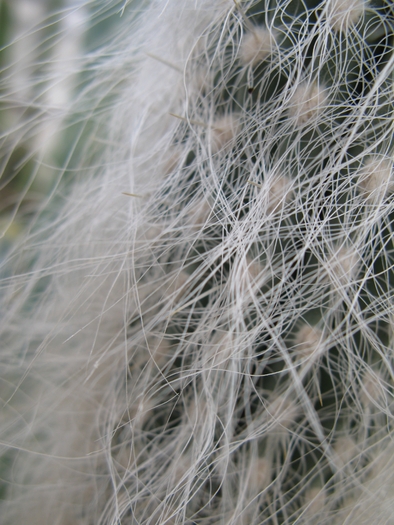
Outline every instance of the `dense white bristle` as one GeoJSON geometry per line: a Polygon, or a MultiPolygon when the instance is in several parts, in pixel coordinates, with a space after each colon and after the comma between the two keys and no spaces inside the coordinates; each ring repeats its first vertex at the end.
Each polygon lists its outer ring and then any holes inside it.
{"type": "Polygon", "coordinates": [[[286,176],[280,175],[271,175],[263,186],[262,191],[266,194],[267,210],[268,214],[280,210],[281,206],[283,206],[290,201],[292,196],[291,185],[291,181],[286,176]]]}
{"type": "Polygon", "coordinates": [[[271,420],[271,417],[273,426],[272,431],[280,434],[285,433],[294,425],[296,420],[300,414],[300,408],[290,399],[288,399],[283,396],[276,396],[267,407],[267,411],[271,420]]]}
{"type": "Polygon", "coordinates": [[[357,445],[354,440],[350,437],[342,437],[338,439],[333,448],[338,461],[341,465],[345,465],[347,466],[349,462],[355,458],[358,454],[357,445]]]}
{"type": "Polygon", "coordinates": [[[375,157],[368,157],[366,160],[364,165],[360,171],[358,185],[360,193],[367,199],[371,200],[373,199],[380,200],[386,196],[390,192],[394,191],[393,168],[393,163],[391,159],[375,157]]]}
{"type": "Polygon", "coordinates": [[[335,287],[337,282],[341,283],[343,285],[350,283],[357,277],[360,267],[361,262],[359,253],[353,246],[341,246],[329,259],[327,268],[335,287]]]}
{"type": "Polygon", "coordinates": [[[304,125],[317,118],[322,111],[327,100],[327,93],[325,87],[315,82],[310,84],[306,82],[302,82],[295,90],[290,102],[289,114],[293,117],[297,125],[304,125]]]}
{"type": "Polygon", "coordinates": [[[259,457],[252,461],[250,472],[250,479],[248,480],[250,484],[250,491],[256,494],[259,494],[266,489],[269,485],[271,481],[272,473],[272,466],[270,461],[265,458],[259,457]]]}
{"type": "Polygon", "coordinates": [[[262,27],[256,27],[252,31],[248,31],[243,38],[240,49],[239,56],[241,62],[245,65],[249,65],[256,66],[263,62],[273,51],[275,42],[275,38],[273,34],[269,29],[262,27]]]}
{"type": "Polygon", "coordinates": [[[315,327],[305,324],[297,331],[295,339],[295,345],[294,349],[297,355],[303,358],[308,358],[320,354],[322,349],[324,349],[323,340],[323,336],[322,331],[315,327]]]}
{"type": "Polygon", "coordinates": [[[327,17],[328,21],[335,31],[347,32],[353,25],[355,25],[363,14],[367,6],[367,0],[330,0],[327,2],[328,6],[328,13],[327,17]]]}
{"type": "Polygon", "coordinates": [[[236,136],[238,131],[240,127],[239,115],[229,114],[218,118],[214,121],[210,130],[210,135],[211,149],[214,154],[226,146],[230,146],[236,136]]]}
{"type": "Polygon", "coordinates": [[[370,409],[381,407],[385,410],[387,405],[387,398],[391,396],[388,394],[384,379],[380,374],[368,369],[363,376],[361,381],[360,400],[364,406],[370,409]]]}
{"type": "Polygon", "coordinates": [[[305,514],[305,518],[314,518],[316,524],[319,516],[323,512],[327,496],[324,489],[316,487],[309,489],[306,493],[305,497],[306,509],[305,514]]]}

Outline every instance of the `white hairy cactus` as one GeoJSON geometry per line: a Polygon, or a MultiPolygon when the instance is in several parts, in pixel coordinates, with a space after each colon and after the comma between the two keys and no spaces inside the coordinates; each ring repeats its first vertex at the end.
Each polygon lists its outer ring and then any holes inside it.
{"type": "Polygon", "coordinates": [[[11,198],[1,222],[4,236],[19,215],[26,216],[25,231],[1,259],[0,303],[1,483],[0,515],[4,525],[274,525],[393,525],[393,379],[394,323],[392,294],[394,253],[393,236],[393,10],[389,0],[251,0],[49,1],[36,12],[33,0],[14,3],[18,27],[4,53],[1,89],[4,158],[3,177],[11,183],[19,169],[26,178],[22,192],[11,198]],[[39,177],[45,178],[49,196],[37,199],[39,177]],[[31,29],[19,10],[34,9],[31,29]],[[26,206],[31,185],[36,192],[35,205],[26,206]],[[29,64],[19,54],[31,44],[29,64]]]}

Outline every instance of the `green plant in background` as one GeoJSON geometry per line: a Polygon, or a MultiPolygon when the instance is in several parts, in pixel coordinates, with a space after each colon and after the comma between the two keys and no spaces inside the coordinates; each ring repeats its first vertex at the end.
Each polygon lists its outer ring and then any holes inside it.
{"type": "MultiPolygon", "coordinates": [[[[47,200],[62,179],[71,179],[69,173],[80,164],[80,158],[89,156],[86,152],[88,137],[92,124],[90,116],[92,112],[85,100],[82,106],[78,106],[78,98],[86,88],[93,70],[101,59],[99,50],[112,35],[112,30],[115,20],[119,26],[119,7],[113,5],[87,4],[81,0],[3,0],[0,5],[1,30],[0,53],[1,81],[0,85],[2,110],[0,124],[2,156],[0,168],[1,172],[0,199],[0,249],[4,254],[19,237],[22,231],[33,222],[38,208],[46,208],[47,200]]],[[[51,208],[57,207],[52,201],[51,208]]]]}
{"type": "Polygon", "coordinates": [[[87,52],[76,69],[84,79],[74,103],[65,104],[59,130],[80,122],[80,132],[73,137],[61,171],[74,176],[71,184],[54,192],[54,203],[65,202],[52,222],[43,220],[25,236],[21,250],[9,255],[8,268],[29,256],[34,259],[30,270],[2,280],[2,338],[4,421],[1,430],[8,464],[3,473],[8,487],[1,511],[9,523],[82,524],[391,524],[394,487],[393,452],[393,138],[393,11],[390,3],[355,0],[297,1],[175,1],[117,5],[123,21],[94,57],[87,52]]]}

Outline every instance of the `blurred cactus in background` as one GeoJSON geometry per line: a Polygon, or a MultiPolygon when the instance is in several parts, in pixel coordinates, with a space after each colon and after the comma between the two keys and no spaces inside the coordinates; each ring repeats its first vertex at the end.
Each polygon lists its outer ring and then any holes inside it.
{"type": "Polygon", "coordinates": [[[49,195],[31,210],[33,219],[2,264],[0,321],[3,417],[0,429],[3,451],[1,512],[6,524],[57,525],[165,525],[394,524],[393,369],[394,331],[393,286],[393,223],[394,9],[389,0],[197,0],[43,3],[29,17],[34,29],[27,31],[23,18],[34,3],[17,1],[15,21],[25,29],[4,51],[2,99],[9,130],[2,140],[8,156],[4,171],[6,182],[13,178],[9,166],[29,173],[7,222],[17,217],[34,182],[45,176],[49,195]]]}

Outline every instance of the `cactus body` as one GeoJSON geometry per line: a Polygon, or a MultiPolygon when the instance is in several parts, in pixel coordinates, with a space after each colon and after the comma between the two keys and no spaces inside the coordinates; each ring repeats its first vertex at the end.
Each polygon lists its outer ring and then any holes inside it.
{"type": "Polygon", "coordinates": [[[63,165],[65,174],[77,170],[74,182],[56,192],[65,201],[52,223],[38,221],[6,264],[23,264],[17,275],[3,278],[1,334],[4,342],[4,423],[1,430],[5,446],[7,493],[1,509],[8,523],[103,525],[166,524],[389,524],[393,523],[393,261],[393,13],[389,3],[357,0],[170,1],[152,3],[123,22],[124,38],[108,44],[102,58],[86,55],[80,69],[98,71],[80,90],[74,106],[63,119],[63,128],[81,125],[63,165]]]}

